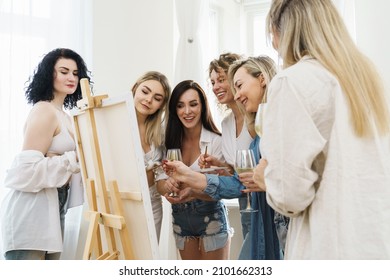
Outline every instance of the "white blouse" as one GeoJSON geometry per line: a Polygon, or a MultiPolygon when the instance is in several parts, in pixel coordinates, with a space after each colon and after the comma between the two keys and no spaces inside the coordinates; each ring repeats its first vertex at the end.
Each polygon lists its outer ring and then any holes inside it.
{"type": "MultiPolygon", "coordinates": [[[[215,157],[219,160],[224,160],[224,158],[222,154],[222,137],[219,135],[208,130],[203,127],[202,127],[199,144],[201,154],[205,152],[206,145],[208,147],[208,151],[207,153],[215,157]]],[[[199,159],[199,157],[191,164],[190,168],[195,171],[200,171],[200,168],[198,163],[199,159]]],[[[164,180],[165,180],[169,177],[163,172],[159,172],[159,173],[156,177],[155,181],[164,180]]],[[[193,147],[196,148],[198,147],[193,147]]]]}
{"type": "Polygon", "coordinates": [[[57,188],[62,186],[68,181],[72,174],[79,172],[79,166],[76,160],[76,153],[73,151],[65,152],[63,156],[45,157],[40,151],[28,150],[20,153],[16,156],[11,168],[7,170],[4,186],[11,189],[6,194],[1,204],[0,215],[2,222],[1,224],[2,228],[3,248],[4,252],[21,249],[32,250],[39,250],[51,252],[61,252],[63,248],[60,223],[58,193],[57,188]]]}
{"type": "Polygon", "coordinates": [[[355,136],[351,123],[349,108],[344,94],[337,80],[315,60],[306,57],[296,64],[280,72],[272,81],[269,87],[268,109],[265,113],[263,136],[260,144],[262,155],[268,162],[265,172],[265,179],[268,203],[277,211],[292,218],[289,227],[285,258],[290,259],[390,259],[390,137],[359,138],[355,136]]]}
{"type": "MultiPolygon", "coordinates": [[[[201,154],[204,154],[207,145],[208,149],[207,153],[211,155],[219,160],[225,160],[223,159],[222,150],[222,140],[221,136],[202,127],[200,139],[199,143],[200,151],[201,154]]],[[[199,157],[198,157],[196,161],[195,161],[191,164],[190,168],[196,171],[200,171],[200,167],[198,163],[199,157]]]]}
{"type": "Polygon", "coordinates": [[[234,166],[235,160],[235,154],[236,150],[243,149],[248,149],[253,139],[249,133],[245,121],[240,134],[237,138],[236,135],[236,125],[234,115],[231,111],[223,120],[221,125],[222,129],[222,151],[225,161],[230,165],[234,166]]]}

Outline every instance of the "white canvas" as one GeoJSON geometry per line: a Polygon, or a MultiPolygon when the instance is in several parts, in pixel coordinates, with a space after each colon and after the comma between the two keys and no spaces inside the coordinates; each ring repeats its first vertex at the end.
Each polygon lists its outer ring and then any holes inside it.
{"type": "MultiPolygon", "coordinates": [[[[108,182],[116,180],[122,198],[121,200],[124,207],[124,214],[129,233],[135,259],[159,259],[159,254],[158,245],[150,199],[144,164],[142,147],[140,141],[136,117],[131,93],[127,95],[104,99],[101,107],[93,108],[95,118],[97,135],[105,180],[108,189],[108,182]],[[135,197],[136,199],[128,199],[128,197],[135,197]]],[[[85,170],[82,174],[84,186],[87,178],[95,179],[97,174],[93,161],[97,159],[91,146],[91,133],[87,131],[91,129],[88,125],[86,112],[78,109],[71,112],[75,122],[78,122],[81,144],[81,149],[85,158],[85,170]]],[[[120,245],[120,239],[118,234],[116,234],[116,243],[120,245]]],[[[123,260],[123,254],[118,257],[123,260]]],[[[122,248],[118,247],[121,252],[122,248]]]]}

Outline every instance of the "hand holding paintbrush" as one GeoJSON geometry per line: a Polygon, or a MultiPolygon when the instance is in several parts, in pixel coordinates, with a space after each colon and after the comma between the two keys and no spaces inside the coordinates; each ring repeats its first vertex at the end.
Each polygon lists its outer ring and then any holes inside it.
{"type": "Polygon", "coordinates": [[[208,146],[206,146],[205,149],[203,156],[201,155],[199,159],[199,165],[201,168],[202,169],[210,167],[208,161],[207,163],[206,159],[208,156],[207,152],[208,150],[208,146]]]}

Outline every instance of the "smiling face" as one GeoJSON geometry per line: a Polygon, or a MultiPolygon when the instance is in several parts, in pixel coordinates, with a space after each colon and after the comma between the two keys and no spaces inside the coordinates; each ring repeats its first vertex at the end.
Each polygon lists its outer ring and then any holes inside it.
{"type": "Polygon", "coordinates": [[[138,114],[145,116],[153,115],[158,110],[163,106],[164,102],[165,95],[163,87],[159,81],[153,80],[146,80],[139,85],[135,91],[134,96],[134,102],[135,108],[138,114]]]}
{"type": "Polygon", "coordinates": [[[235,100],[243,104],[247,112],[256,112],[265,92],[265,82],[263,77],[260,73],[259,77],[254,77],[248,73],[247,69],[241,66],[236,72],[233,79],[234,83],[234,87],[236,91],[235,100]]]}
{"type": "Polygon", "coordinates": [[[76,90],[79,82],[78,71],[77,65],[75,61],[71,59],[59,58],[56,63],[54,67],[54,79],[53,81],[54,95],[69,95],[73,94],[76,90]]]}
{"type": "Polygon", "coordinates": [[[179,119],[185,128],[193,128],[201,124],[201,115],[202,107],[198,92],[193,89],[188,89],[180,97],[176,107],[176,111],[179,119]]]}
{"type": "Polygon", "coordinates": [[[222,104],[228,104],[234,102],[234,97],[229,84],[226,73],[224,71],[216,72],[214,69],[210,74],[210,80],[212,85],[212,89],[219,102],[222,104]]]}

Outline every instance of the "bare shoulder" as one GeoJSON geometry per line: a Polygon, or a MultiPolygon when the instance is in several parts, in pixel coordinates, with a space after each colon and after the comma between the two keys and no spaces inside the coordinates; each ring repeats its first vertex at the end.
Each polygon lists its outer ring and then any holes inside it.
{"type": "Polygon", "coordinates": [[[33,107],[26,121],[24,132],[24,137],[23,150],[36,150],[40,151],[44,154],[46,154],[52,142],[53,137],[55,136],[59,126],[59,122],[56,113],[56,108],[48,102],[37,102],[33,107]]]}
{"type": "Polygon", "coordinates": [[[35,104],[31,110],[30,115],[29,117],[38,118],[45,118],[56,119],[56,109],[50,102],[44,101],[40,101],[35,104]]]}
{"type": "Polygon", "coordinates": [[[31,111],[31,113],[35,113],[44,114],[44,113],[49,114],[55,114],[55,108],[50,102],[46,101],[42,101],[35,103],[31,111]]]}
{"type": "Polygon", "coordinates": [[[36,103],[31,110],[29,115],[28,116],[26,123],[27,126],[32,125],[33,127],[40,126],[46,127],[48,128],[53,127],[57,127],[56,126],[58,122],[56,114],[56,110],[55,107],[48,102],[44,101],[41,101],[36,103]]]}

